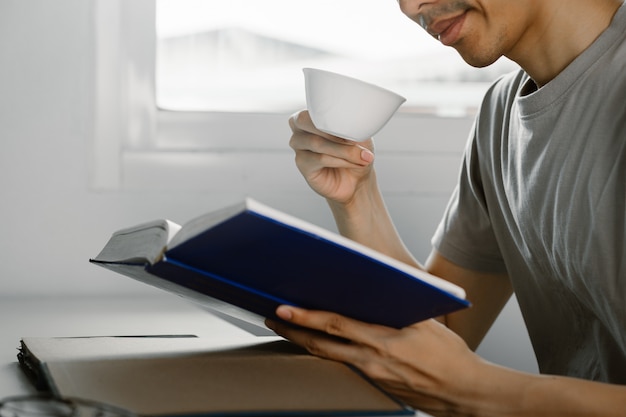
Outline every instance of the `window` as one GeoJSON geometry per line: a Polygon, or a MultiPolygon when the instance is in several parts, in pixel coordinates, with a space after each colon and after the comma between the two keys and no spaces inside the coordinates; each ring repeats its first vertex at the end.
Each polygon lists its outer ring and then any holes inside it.
{"type": "Polygon", "coordinates": [[[515,67],[504,59],[488,69],[472,69],[450,48],[444,48],[421,28],[402,14],[396,2],[389,0],[240,0],[235,2],[220,0],[157,0],[157,102],[160,108],[181,111],[291,112],[304,106],[302,67],[316,67],[339,72],[382,85],[408,97],[405,109],[449,114],[472,112],[480,100],[488,84],[498,75],[515,67]]]}
{"type": "MultiPolygon", "coordinates": [[[[292,155],[286,144],[290,134],[287,124],[287,114],[304,106],[304,83],[301,68],[305,66],[323,67],[377,83],[407,96],[408,101],[383,133],[385,138],[378,143],[379,153],[413,154],[422,159],[424,152],[457,155],[462,148],[473,109],[479,102],[485,88],[498,73],[512,68],[506,60],[488,69],[476,70],[464,64],[452,49],[442,47],[402,14],[393,0],[240,0],[236,2],[208,0],[97,0],[93,2],[94,30],[94,140],[91,152],[91,185],[96,189],[107,190],[161,188],[176,184],[176,175],[183,176],[189,189],[223,189],[222,177],[242,179],[241,189],[250,188],[257,173],[268,169],[257,153],[281,161],[281,167],[293,168],[292,155]],[[218,45],[210,52],[191,52],[199,45],[218,45]],[[238,13],[227,12],[231,3],[237,5],[238,13]],[[323,32],[333,36],[317,36],[323,32]]],[[[262,179],[264,185],[285,177],[277,174],[272,180],[262,179]]]]}

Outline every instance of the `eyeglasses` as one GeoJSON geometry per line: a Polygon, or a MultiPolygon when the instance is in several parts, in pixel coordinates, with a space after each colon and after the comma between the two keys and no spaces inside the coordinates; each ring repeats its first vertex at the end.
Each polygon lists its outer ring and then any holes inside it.
{"type": "Polygon", "coordinates": [[[59,398],[47,395],[38,395],[34,396],[17,396],[4,398],[0,402],[0,417],[138,417],[133,412],[111,405],[88,400],[73,398],[59,398]]]}

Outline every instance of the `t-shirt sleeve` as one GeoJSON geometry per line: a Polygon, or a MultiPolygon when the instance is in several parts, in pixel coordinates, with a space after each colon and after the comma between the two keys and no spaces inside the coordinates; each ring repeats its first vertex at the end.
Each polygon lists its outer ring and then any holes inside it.
{"type": "Polygon", "coordinates": [[[442,219],[436,230],[432,240],[433,247],[445,258],[464,268],[491,273],[505,273],[506,269],[492,226],[484,192],[474,126],[465,151],[461,168],[458,184],[452,195],[442,219]]]}

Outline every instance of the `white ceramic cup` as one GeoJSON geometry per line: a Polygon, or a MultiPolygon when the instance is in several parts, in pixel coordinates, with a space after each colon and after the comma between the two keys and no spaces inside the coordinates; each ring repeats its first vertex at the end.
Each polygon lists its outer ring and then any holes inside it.
{"type": "Polygon", "coordinates": [[[396,93],[373,84],[350,77],[332,72],[313,68],[304,68],[306,99],[307,107],[315,127],[321,131],[343,138],[358,141],[363,141],[373,136],[382,129],[406,99],[396,93]]]}

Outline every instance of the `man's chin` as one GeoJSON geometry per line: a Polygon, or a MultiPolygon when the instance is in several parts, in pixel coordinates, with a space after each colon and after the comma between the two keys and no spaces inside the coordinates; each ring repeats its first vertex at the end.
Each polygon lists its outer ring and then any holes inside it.
{"type": "Polygon", "coordinates": [[[464,50],[453,46],[457,51],[465,62],[471,66],[477,68],[483,68],[489,66],[497,61],[501,56],[496,54],[488,54],[484,53],[482,54],[464,50]]]}

